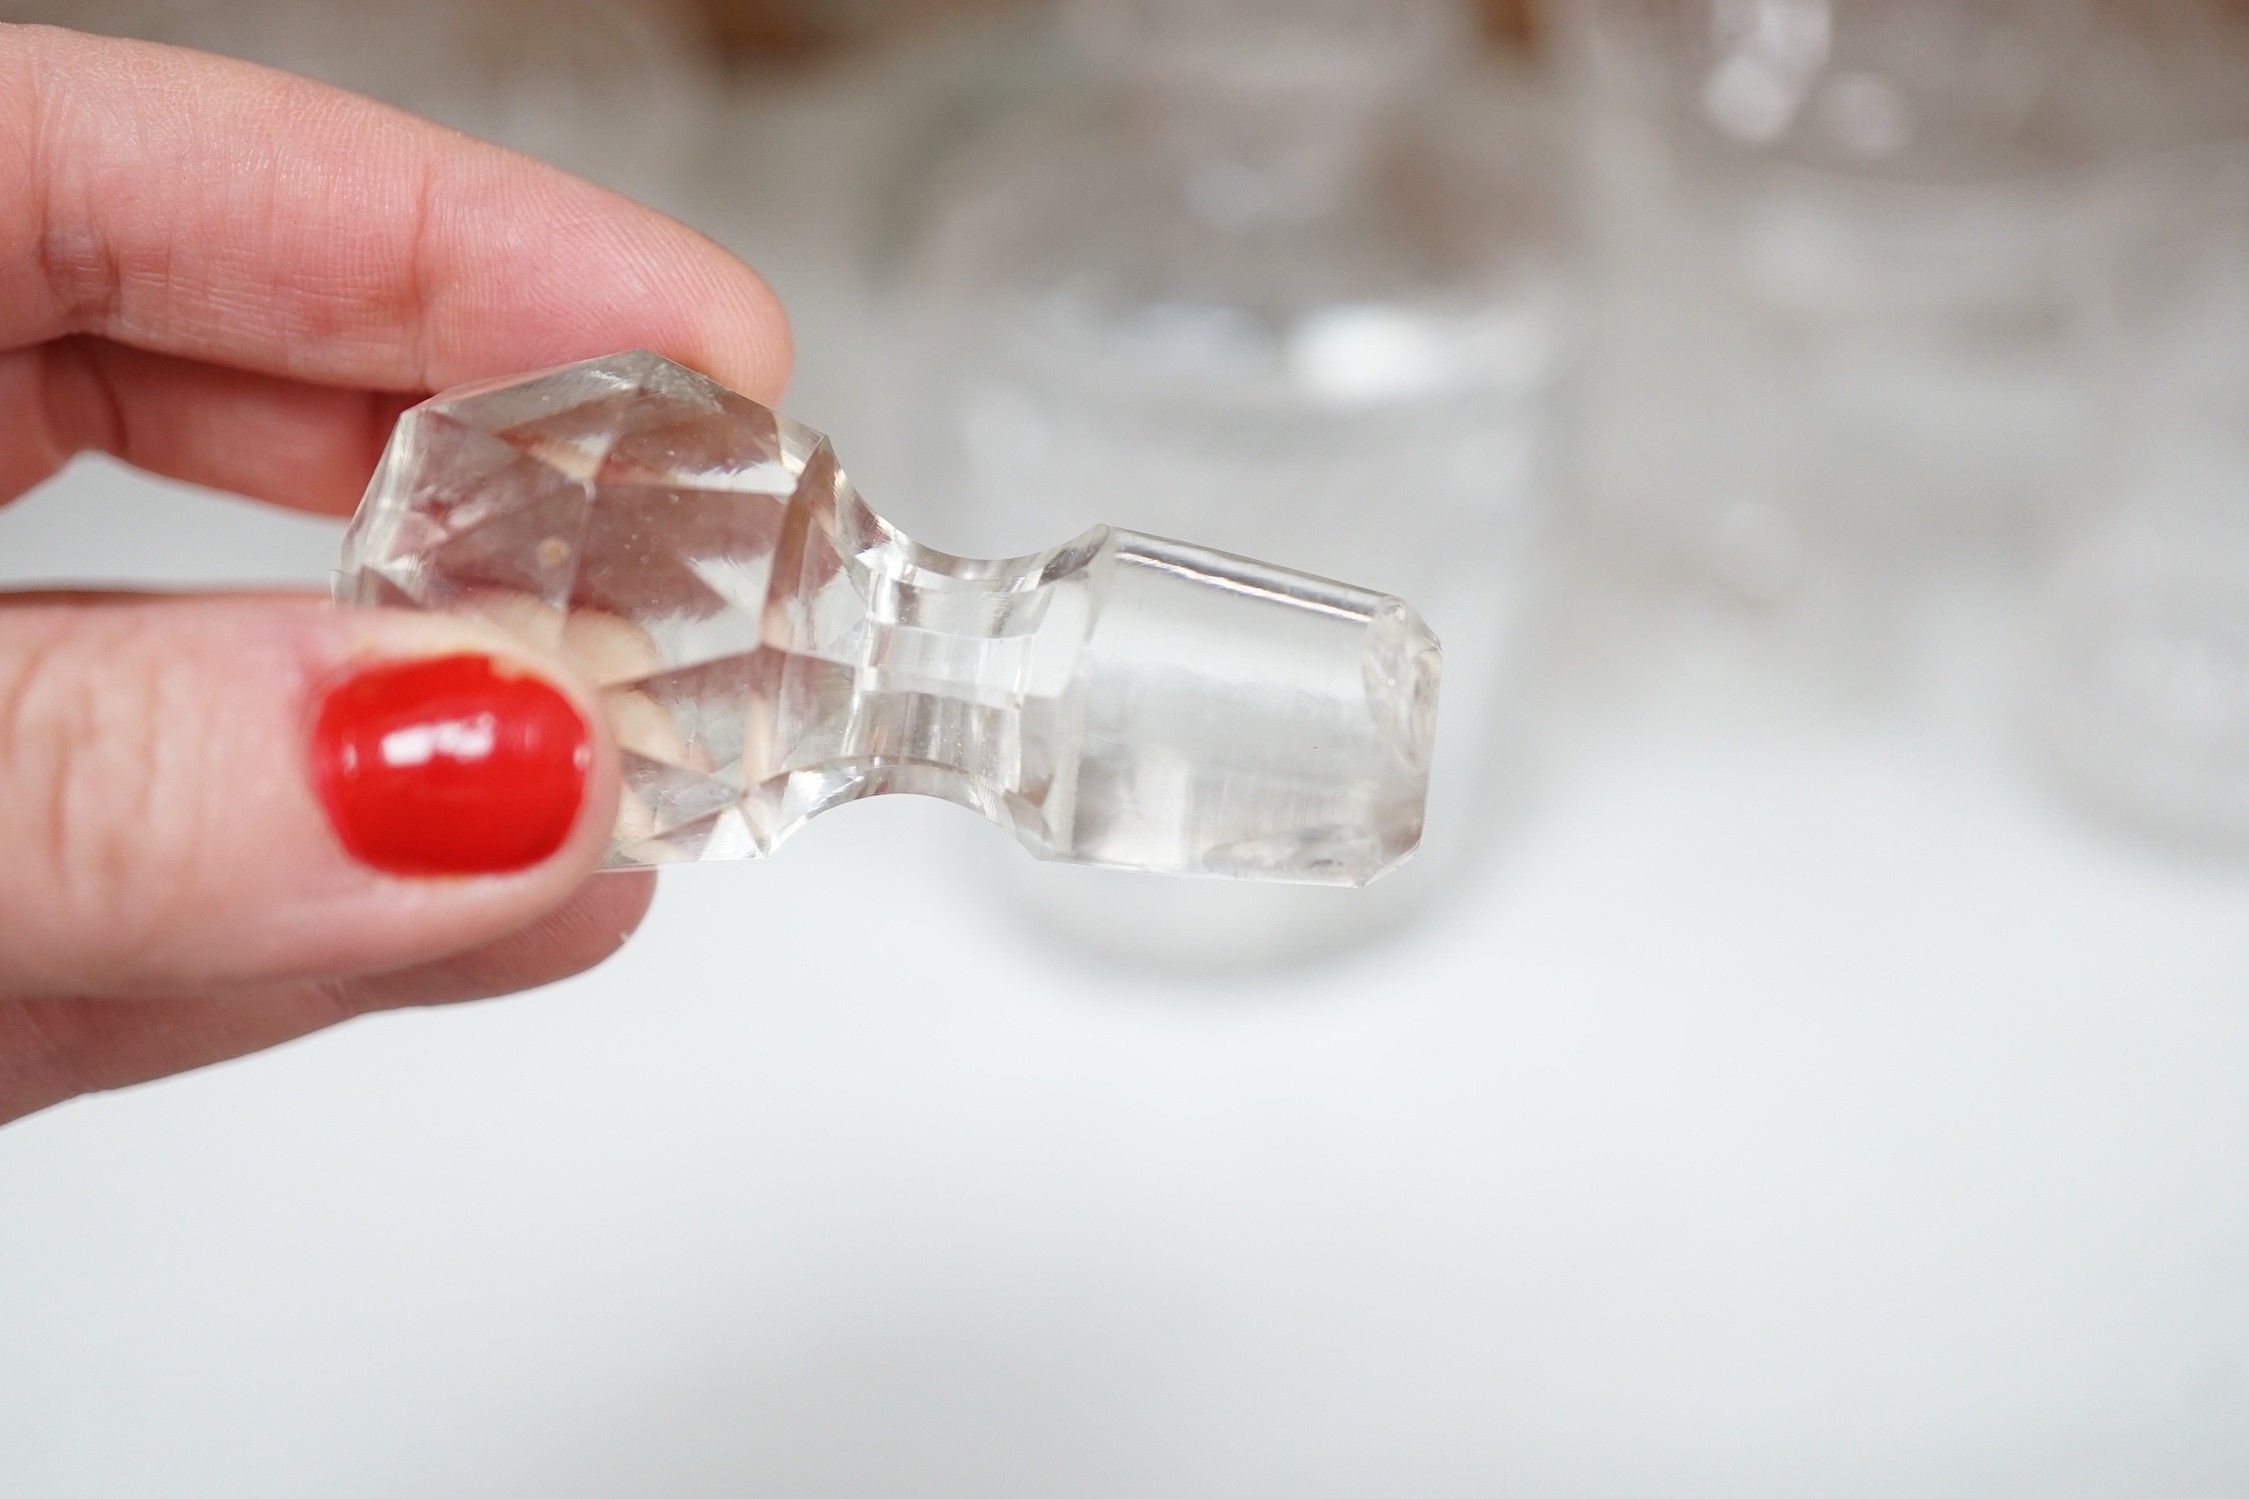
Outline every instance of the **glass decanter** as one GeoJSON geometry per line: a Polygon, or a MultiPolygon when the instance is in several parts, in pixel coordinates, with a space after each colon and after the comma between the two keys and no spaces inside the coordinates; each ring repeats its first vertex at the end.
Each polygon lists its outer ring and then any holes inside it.
{"type": "Polygon", "coordinates": [[[1103,515],[1142,531],[1183,536],[1413,597],[1451,658],[1427,841],[1416,863],[1365,896],[1265,889],[1171,890],[1081,873],[1008,875],[1043,925],[1115,953],[1113,932],[1133,933],[1129,956],[1217,966],[1281,962],[1322,952],[1398,922],[1469,876],[1498,769],[1502,663],[1527,599],[1529,554],[1551,489],[1558,386],[1569,342],[1558,211],[1527,114],[1510,101],[1469,123],[1444,66],[1465,36],[1462,16],[1444,0],[1078,0],[1065,13],[1091,77],[978,139],[929,194],[936,204],[902,256],[902,316],[921,339],[899,404],[917,482],[928,485],[925,529],[960,550],[1011,554],[1103,515]]]}

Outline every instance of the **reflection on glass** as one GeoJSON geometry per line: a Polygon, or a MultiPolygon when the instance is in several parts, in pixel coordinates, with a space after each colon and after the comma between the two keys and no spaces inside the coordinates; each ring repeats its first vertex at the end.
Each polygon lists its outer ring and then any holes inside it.
{"type": "Polygon", "coordinates": [[[1477,839],[1464,812],[1489,767],[1499,646],[1524,595],[1524,549],[1548,487],[1553,397],[1565,339],[1548,187],[1526,151],[1446,110],[1445,65],[1462,18],[1440,0],[1085,0],[1069,13],[1097,81],[986,137],[960,161],[907,257],[907,296],[930,352],[918,375],[914,453],[947,498],[946,545],[998,555],[1045,543],[1099,516],[1384,589],[1416,603],[1447,647],[1447,684],[1428,839],[1417,862],[1379,890],[1333,902],[1283,891],[1189,893],[1041,878],[1027,896],[1055,926],[1089,935],[1134,931],[1134,952],[1221,962],[1281,960],[1323,950],[1397,918],[1460,878],[1462,853],[1477,839]],[[1131,921],[1113,918],[1119,900],[1141,907],[1131,921]]]}

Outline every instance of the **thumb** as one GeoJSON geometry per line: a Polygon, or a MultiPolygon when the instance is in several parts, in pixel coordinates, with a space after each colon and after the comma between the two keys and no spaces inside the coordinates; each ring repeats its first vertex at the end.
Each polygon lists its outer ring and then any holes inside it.
{"type": "Polygon", "coordinates": [[[31,596],[0,606],[0,997],[167,994],[394,970],[462,951],[523,927],[566,899],[595,864],[613,823],[617,757],[581,689],[507,638],[463,618],[335,607],[309,598],[63,599],[31,596]]]}

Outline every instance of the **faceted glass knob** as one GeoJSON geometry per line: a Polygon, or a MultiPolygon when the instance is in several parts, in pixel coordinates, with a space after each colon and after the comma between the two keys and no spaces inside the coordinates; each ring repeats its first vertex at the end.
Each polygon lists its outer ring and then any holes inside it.
{"type": "Polygon", "coordinates": [[[1041,858],[1143,871],[1360,885],[1404,860],[1420,840],[1440,671],[1438,643],[1399,599],[1184,544],[1102,527],[1044,553],[993,562],[949,556],[911,542],[863,504],[823,437],[669,361],[641,351],[449,391],[402,418],[344,545],[339,599],[480,615],[560,657],[599,690],[623,751],[625,787],[610,866],[765,856],[813,815],[860,797],[902,791],[939,797],[984,814],[1041,858]]]}

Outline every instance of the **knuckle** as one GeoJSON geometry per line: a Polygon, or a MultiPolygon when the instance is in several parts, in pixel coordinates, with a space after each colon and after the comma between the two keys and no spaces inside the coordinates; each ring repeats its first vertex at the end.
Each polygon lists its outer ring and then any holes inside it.
{"type": "Polygon", "coordinates": [[[0,650],[0,825],[8,829],[0,847],[51,917],[73,931],[99,930],[121,956],[162,920],[186,883],[198,812],[191,736],[165,732],[189,717],[193,687],[182,679],[175,654],[137,635],[123,617],[130,609],[53,611],[0,650]]]}

